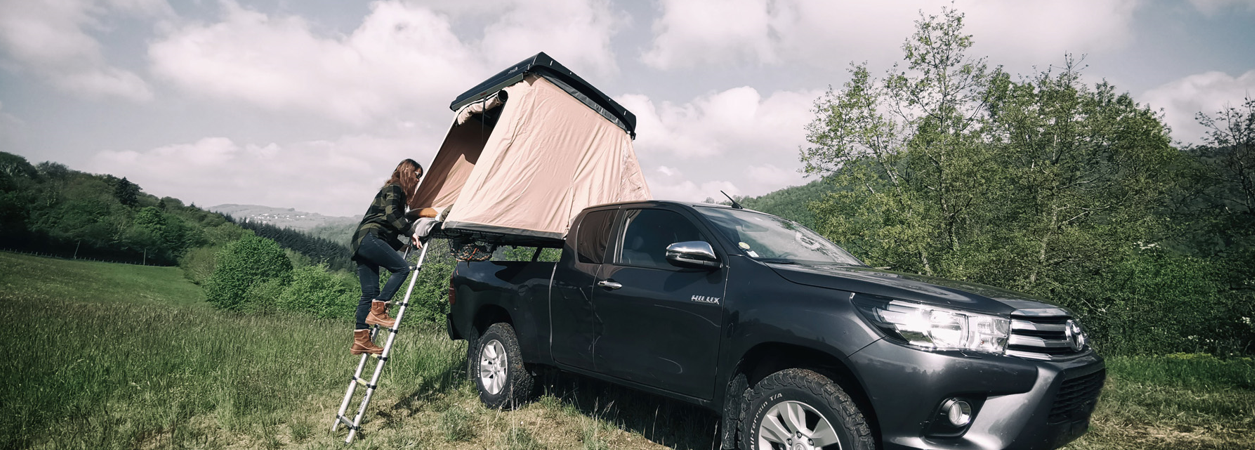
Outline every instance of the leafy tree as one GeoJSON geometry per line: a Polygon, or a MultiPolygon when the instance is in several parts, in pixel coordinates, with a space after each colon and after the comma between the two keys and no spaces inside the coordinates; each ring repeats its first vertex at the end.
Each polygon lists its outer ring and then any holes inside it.
{"type": "Polygon", "coordinates": [[[1084,85],[1073,61],[1019,81],[965,54],[972,40],[962,32],[962,14],[944,9],[942,15],[921,18],[914,34],[904,45],[905,71],[896,66],[882,79],[875,79],[864,65],[855,65],[841,91],[831,90],[816,102],[816,119],[807,127],[809,146],[801,152],[807,171],[830,179],[835,190],[813,206],[819,231],[845,245],[870,264],[1015,288],[1056,301],[1083,317],[1102,341],[1122,351],[1138,348],[1168,351],[1191,349],[1183,332],[1202,332],[1200,318],[1235,317],[1216,277],[1202,275],[1228,266],[1207,259],[1191,259],[1166,244],[1178,232],[1164,214],[1176,190],[1183,185],[1179,168],[1189,162],[1172,146],[1160,116],[1108,84],[1084,85]],[[1191,308],[1196,312],[1172,328],[1156,326],[1191,308]]]}
{"type": "Polygon", "coordinates": [[[1255,100],[1247,96],[1240,107],[1227,107],[1212,115],[1199,112],[1196,119],[1210,131],[1204,136],[1205,145],[1216,151],[1222,171],[1218,174],[1228,186],[1229,198],[1222,200],[1236,213],[1248,216],[1255,215],[1255,100]]]}
{"type": "Polygon", "coordinates": [[[1165,238],[1159,212],[1175,182],[1173,168],[1181,155],[1170,147],[1168,133],[1157,114],[1133,101],[1127,94],[1116,94],[1113,86],[1101,82],[1092,89],[1082,84],[1071,59],[1056,75],[1049,70],[1019,84],[1002,77],[988,90],[989,104],[988,139],[995,149],[990,163],[996,168],[989,205],[980,205],[990,225],[981,233],[1012,252],[1003,260],[991,260],[983,280],[1049,295],[1099,270],[1137,243],[1152,243],[1165,238]],[[1008,270],[1013,261],[1019,261],[1020,270],[1008,270]]]}
{"type": "Polygon", "coordinates": [[[271,240],[251,235],[246,235],[239,240],[227,245],[217,257],[217,265],[206,286],[206,297],[210,303],[221,309],[236,310],[242,309],[248,291],[253,285],[274,279],[278,279],[285,284],[289,281],[293,269],[290,261],[279,246],[271,240]]]}
{"type": "Polygon", "coordinates": [[[114,184],[114,195],[120,203],[126,206],[136,206],[138,203],[138,198],[140,191],[139,186],[128,181],[126,177],[123,177],[114,184]]]}
{"type": "Polygon", "coordinates": [[[987,148],[980,133],[985,88],[999,70],[990,71],[983,59],[968,58],[965,52],[972,44],[971,36],[962,33],[963,14],[946,8],[941,16],[921,17],[914,35],[904,43],[905,71],[896,64],[883,81],[873,78],[865,65],[851,66],[851,79],[839,93],[831,90],[815,104],[816,119],[807,127],[809,146],[801,152],[807,173],[831,176],[837,190],[817,207],[818,228],[861,251],[870,259],[908,270],[936,273],[939,255],[960,250],[964,244],[964,224],[969,221],[971,204],[986,193],[987,148]]]}

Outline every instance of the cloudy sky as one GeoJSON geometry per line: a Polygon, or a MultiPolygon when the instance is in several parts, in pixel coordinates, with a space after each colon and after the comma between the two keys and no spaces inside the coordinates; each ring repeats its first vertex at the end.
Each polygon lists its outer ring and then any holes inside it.
{"type": "MultiPolygon", "coordinates": [[[[396,162],[406,157],[429,163],[453,116],[447,107],[455,96],[503,68],[543,50],[633,111],[638,117],[637,153],[656,198],[691,200],[718,196],[718,190],[752,196],[810,181],[799,173],[798,153],[814,100],[828,88],[846,82],[849,63],[865,61],[878,74],[902,58],[900,48],[922,11],[934,15],[951,2],[909,0],[856,2],[829,0],[494,0],[490,1],[210,0],[0,0],[0,150],[21,155],[34,162],[55,161],[83,171],[129,177],[147,192],[210,206],[225,203],[261,204],[343,216],[359,215],[396,162]]],[[[1106,80],[1163,113],[1177,142],[1196,142],[1201,133],[1192,117],[1255,93],[1255,0],[1057,0],[1023,1],[955,0],[976,43],[972,53],[1024,76],[1062,62],[1065,54],[1084,55],[1086,80],[1106,80]]]]}

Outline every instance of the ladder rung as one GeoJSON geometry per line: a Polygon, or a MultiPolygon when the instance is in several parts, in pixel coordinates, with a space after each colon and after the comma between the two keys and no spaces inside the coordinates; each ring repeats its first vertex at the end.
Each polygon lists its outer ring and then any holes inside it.
{"type": "Polygon", "coordinates": [[[346,426],[351,429],[357,429],[358,427],[353,424],[347,417],[341,415],[337,415],[337,420],[346,426]]]}
{"type": "Polygon", "coordinates": [[[380,354],[367,354],[372,358],[382,361],[387,361],[388,357],[380,354]]]}
{"type": "Polygon", "coordinates": [[[377,386],[369,384],[369,382],[364,379],[354,377],[354,378],[351,379],[358,384],[369,388],[373,389],[377,386]]]}

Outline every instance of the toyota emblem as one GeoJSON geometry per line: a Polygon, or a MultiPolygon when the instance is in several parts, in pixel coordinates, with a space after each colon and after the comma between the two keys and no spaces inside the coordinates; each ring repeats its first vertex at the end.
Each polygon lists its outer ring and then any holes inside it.
{"type": "Polygon", "coordinates": [[[1065,324],[1065,339],[1074,352],[1079,352],[1084,349],[1087,340],[1084,332],[1076,321],[1072,320],[1068,320],[1065,324]]]}

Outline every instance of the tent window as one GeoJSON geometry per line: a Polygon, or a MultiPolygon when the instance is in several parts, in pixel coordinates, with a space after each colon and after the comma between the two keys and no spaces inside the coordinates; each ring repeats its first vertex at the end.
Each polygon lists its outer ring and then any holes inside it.
{"type": "Polygon", "coordinates": [[[577,231],[576,245],[580,263],[600,264],[603,262],[610,238],[612,221],[615,210],[592,211],[585,217],[577,231]]]}

